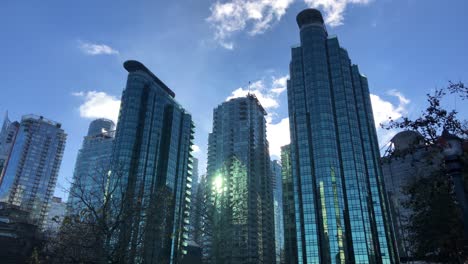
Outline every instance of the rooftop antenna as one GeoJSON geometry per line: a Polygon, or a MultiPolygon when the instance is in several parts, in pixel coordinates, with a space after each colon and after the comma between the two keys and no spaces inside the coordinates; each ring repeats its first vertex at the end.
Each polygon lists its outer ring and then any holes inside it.
{"type": "Polygon", "coordinates": [[[251,81],[249,81],[248,84],[248,95],[252,94],[251,93],[251,81]]]}

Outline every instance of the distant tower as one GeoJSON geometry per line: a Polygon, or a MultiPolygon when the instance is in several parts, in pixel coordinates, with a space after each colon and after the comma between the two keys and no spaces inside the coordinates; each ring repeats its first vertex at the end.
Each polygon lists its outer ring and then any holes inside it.
{"type": "Polygon", "coordinates": [[[232,99],[223,103],[214,109],[212,133],[209,134],[207,177],[207,182],[209,189],[209,200],[214,206],[214,213],[210,215],[210,221],[206,223],[211,235],[204,247],[204,255],[209,263],[275,263],[274,217],[271,168],[266,133],[265,111],[255,96],[250,94],[245,97],[232,99]]]}
{"type": "Polygon", "coordinates": [[[284,263],[284,232],[283,209],[283,202],[282,195],[283,197],[282,174],[282,166],[278,160],[274,160],[271,162],[272,172],[272,177],[274,204],[274,213],[275,235],[275,242],[276,262],[277,264],[284,263]]]}
{"type": "Polygon", "coordinates": [[[30,212],[31,219],[41,226],[45,224],[50,202],[55,188],[67,136],[59,123],[45,119],[41,116],[27,115],[22,117],[21,123],[15,139],[0,187],[0,201],[7,202],[19,206],[24,210],[30,212]]]}
{"type": "Polygon", "coordinates": [[[3,177],[5,173],[6,166],[7,166],[11,151],[15,141],[16,137],[20,124],[17,122],[11,122],[8,117],[8,112],[5,116],[1,131],[0,132],[0,185],[1,185],[3,177]]]}
{"type": "Polygon", "coordinates": [[[285,146],[281,147],[282,181],[283,203],[283,220],[284,226],[283,230],[284,234],[284,264],[294,264],[298,263],[297,258],[296,231],[295,209],[294,196],[295,196],[294,189],[294,185],[292,175],[291,159],[290,148],[290,144],[285,146]]]}
{"type": "Polygon", "coordinates": [[[112,120],[101,118],[91,122],[89,126],[88,133],[83,140],[82,147],[78,153],[74,171],[73,180],[67,206],[68,214],[76,214],[85,207],[81,198],[86,197],[89,203],[93,199],[99,209],[99,204],[104,197],[103,188],[106,184],[107,179],[110,168],[110,163],[115,132],[115,125],[112,120]]]}
{"type": "Polygon", "coordinates": [[[111,181],[121,181],[124,189],[124,197],[114,197],[124,203],[124,222],[118,238],[119,258],[122,263],[150,263],[167,264],[180,263],[187,251],[189,227],[189,217],[193,159],[191,152],[193,141],[194,127],[191,116],[175,99],[175,93],[141,63],[137,61],[126,61],[123,66],[128,72],[127,85],[122,95],[120,111],[113,149],[111,181]]]}
{"type": "Polygon", "coordinates": [[[198,244],[198,235],[200,231],[201,225],[200,227],[201,216],[199,213],[199,208],[201,205],[197,198],[198,193],[199,189],[199,178],[198,159],[193,157],[192,180],[191,196],[190,221],[190,239],[194,241],[198,244]]]}
{"type": "Polygon", "coordinates": [[[379,150],[371,104],[367,78],[360,74],[357,65],[352,64],[345,49],[340,46],[337,38],[328,36],[321,13],[314,9],[307,9],[297,14],[297,23],[300,29],[300,46],[292,48],[292,57],[290,65],[290,79],[287,84],[291,139],[291,158],[294,192],[297,257],[299,263],[394,263],[398,262],[380,162],[379,150]]]}

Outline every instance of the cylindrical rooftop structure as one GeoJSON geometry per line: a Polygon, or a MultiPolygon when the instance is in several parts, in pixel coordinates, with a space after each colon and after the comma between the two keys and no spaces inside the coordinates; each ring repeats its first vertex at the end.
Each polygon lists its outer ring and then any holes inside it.
{"type": "Polygon", "coordinates": [[[320,11],[319,10],[310,8],[311,9],[306,9],[302,11],[297,15],[296,20],[299,27],[300,28],[301,28],[305,25],[312,24],[316,24],[318,23],[323,25],[324,24],[324,20],[322,15],[320,11]]]}
{"type": "Polygon", "coordinates": [[[92,121],[89,126],[88,132],[87,136],[94,136],[107,132],[115,130],[115,124],[112,120],[104,118],[100,118],[92,121]]]}

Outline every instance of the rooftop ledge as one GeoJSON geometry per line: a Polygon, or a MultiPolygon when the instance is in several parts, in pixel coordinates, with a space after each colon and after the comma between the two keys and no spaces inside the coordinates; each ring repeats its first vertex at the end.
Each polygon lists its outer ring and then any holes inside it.
{"type": "Polygon", "coordinates": [[[146,73],[159,85],[172,97],[175,98],[175,93],[165,84],[155,75],[143,64],[141,62],[134,60],[126,60],[123,65],[126,70],[130,73],[138,71],[142,71],[146,73]]]}

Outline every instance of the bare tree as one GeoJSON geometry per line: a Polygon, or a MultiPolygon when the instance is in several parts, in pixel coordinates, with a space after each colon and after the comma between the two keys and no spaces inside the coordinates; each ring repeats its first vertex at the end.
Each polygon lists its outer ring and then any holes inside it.
{"type": "Polygon", "coordinates": [[[49,235],[49,240],[46,245],[43,254],[45,259],[51,263],[117,263],[118,259],[116,239],[123,222],[123,211],[124,207],[121,201],[125,200],[125,190],[122,181],[124,175],[122,166],[114,166],[113,171],[101,166],[94,169],[94,173],[83,178],[77,177],[73,183],[69,193],[69,200],[70,202],[67,215],[64,219],[60,228],[55,234],[49,235]]]}
{"type": "Polygon", "coordinates": [[[449,85],[445,88],[436,89],[432,94],[427,94],[428,107],[422,112],[420,116],[415,119],[410,119],[409,117],[405,117],[395,120],[391,118],[388,124],[380,124],[382,128],[389,130],[395,130],[402,129],[415,131],[421,134],[428,145],[436,145],[438,139],[444,129],[453,134],[465,139],[468,138],[468,124],[467,120],[460,120],[457,115],[459,113],[455,110],[446,110],[441,104],[441,102],[447,94],[453,94],[460,97],[463,100],[468,99],[468,88],[462,83],[457,83],[449,82],[449,85]]]}

